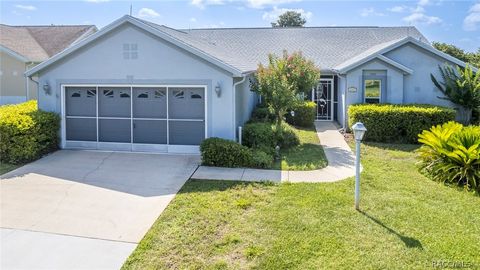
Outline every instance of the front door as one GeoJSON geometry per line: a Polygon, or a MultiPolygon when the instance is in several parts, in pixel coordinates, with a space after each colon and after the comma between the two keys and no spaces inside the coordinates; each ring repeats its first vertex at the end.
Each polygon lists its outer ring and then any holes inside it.
{"type": "Polygon", "coordinates": [[[312,99],[317,105],[316,116],[316,120],[325,120],[329,121],[333,120],[333,79],[321,79],[319,83],[312,91],[312,99]]]}

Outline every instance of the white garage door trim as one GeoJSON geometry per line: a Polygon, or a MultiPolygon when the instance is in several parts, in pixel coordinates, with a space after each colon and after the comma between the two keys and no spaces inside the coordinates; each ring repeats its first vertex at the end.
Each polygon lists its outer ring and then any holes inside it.
{"type": "MultiPolygon", "coordinates": [[[[207,115],[208,93],[206,85],[161,84],[74,84],[61,84],[61,149],[90,149],[105,150],[122,151],[145,152],[158,152],[181,153],[199,153],[199,145],[170,145],[169,120],[180,121],[200,121],[204,122],[204,137],[208,139],[208,123],[207,115]],[[167,121],[167,144],[153,144],[133,143],[133,128],[130,127],[131,137],[130,135],[131,143],[107,142],[103,142],[99,141],[99,119],[108,119],[108,117],[100,117],[98,112],[99,96],[99,87],[126,87],[130,88],[130,118],[124,118],[131,121],[131,127],[133,126],[133,87],[145,87],[166,88],[166,105],[167,117],[161,120],[167,121]],[[92,117],[82,116],[77,118],[91,118],[96,119],[96,128],[97,136],[96,141],[81,141],[67,140],[66,133],[66,87],[96,87],[96,116],[92,117]],[[204,119],[179,119],[169,118],[169,88],[203,88],[204,94],[204,119]]],[[[76,118],[78,117],[70,116],[67,118],[76,118]]],[[[120,117],[113,117],[116,119],[122,118],[120,117]]],[[[142,118],[134,118],[137,120],[142,118]]]]}

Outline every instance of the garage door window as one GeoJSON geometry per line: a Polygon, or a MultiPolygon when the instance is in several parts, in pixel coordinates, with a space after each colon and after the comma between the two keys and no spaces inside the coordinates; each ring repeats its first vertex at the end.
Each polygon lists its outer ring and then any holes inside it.
{"type": "Polygon", "coordinates": [[[110,86],[74,87],[65,86],[66,136],[66,141],[86,141],[127,144],[184,145],[199,145],[205,137],[205,87],[161,86],[134,86],[130,87],[110,86]]]}

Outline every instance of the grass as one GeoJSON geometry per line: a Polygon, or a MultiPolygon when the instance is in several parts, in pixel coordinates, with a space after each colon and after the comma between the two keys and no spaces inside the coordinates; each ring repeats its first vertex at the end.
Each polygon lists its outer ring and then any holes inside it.
{"type": "Polygon", "coordinates": [[[326,167],[328,163],[322,147],[314,127],[308,128],[292,127],[300,140],[300,145],[281,151],[281,160],[274,163],[273,169],[291,170],[295,170],[299,171],[320,169],[326,167]]]}
{"type": "Polygon", "coordinates": [[[463,263],[473,269],[480,267],[480,198],[472,194],[442,185],[425,178],[416,171],[414,150],[416,146],[408,145],[367,144],[362,146],[363,167],[361,193],[361,213],[353,210],[353,178],[334,183],[265,184],[219,181],[188,181],[159,218],[124,265],[124,269],[430,269],[435,261],[463,263]]]}
{"type": "Polygon", "coordinates": [[[0,162],[0,175],[2,175],[19,167],[23,165],[18,165],[3,163],[0,162]]]}

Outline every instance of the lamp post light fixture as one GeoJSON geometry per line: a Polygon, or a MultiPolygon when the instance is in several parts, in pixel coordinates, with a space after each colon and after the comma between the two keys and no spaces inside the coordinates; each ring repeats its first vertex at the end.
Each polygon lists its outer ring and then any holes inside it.
{"type": "Polygon", "coordinates": [[[358,122],[352,126],[352,128],[356,144],[356,152],[355,167],[356,171],[355,178],[355,209],[359,211],[360,189],[360,145],[363,138],[367,130],[363,124],[364,123],[358,122]]]}

